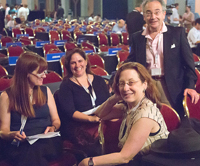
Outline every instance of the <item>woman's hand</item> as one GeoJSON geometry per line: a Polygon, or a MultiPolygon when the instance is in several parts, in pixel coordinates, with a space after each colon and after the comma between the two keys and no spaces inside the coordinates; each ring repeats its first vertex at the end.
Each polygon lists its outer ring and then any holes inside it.
{"type": "Polygon", "coordinates": [[[93,116],[89,116],[89,122],[95,122],[93,123],[97,122],[100,122],[100,118],[95,115],[93,116]]]}
{"type": "Polygon", "coordinates": [[[14,131],[10,133],[10,137],[18,141],[24,141],[26,138],[26,136],[24,132],[23,131],[21,135],[20,132],[21,131],[14,131]]]}
{"type": "Polygon", "coordinates": [[[48,126],[45,131],[44,134],[47,134],[49,132],[55,132],[55,127],[53,126],[48,126]]]}

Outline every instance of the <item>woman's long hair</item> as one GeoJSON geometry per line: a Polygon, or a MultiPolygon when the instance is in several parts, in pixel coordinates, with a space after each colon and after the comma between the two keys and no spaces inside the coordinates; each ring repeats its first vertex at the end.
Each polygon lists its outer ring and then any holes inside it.
{"type": "Polygon", "coordinates": [[[139,63],[135,62],[129,62],[122,65],[117,72],[115,76],[113,85],[113,89],[116,94],[120,95],[119,88],[118,86],[121,72],[128,69],[132,69],[136,71],[137,72],[140,79],[142,83],[147,82],[147,88],[145,92],[146,97],[152,101],[153,103],[157,103],[159,107],[160,103],[160,94],[151,76],[145,67],[139,63]]]}
{"type": "Polygon", "coordinates": [[[85,52],[78,48],[76,48],[68,52],[67,53],[65,57],[65,67],[67,71],[67,75],[66,78],[69,78],[73,76],[73,74],[71,70],[70,65],[71,58],[73,54],[78,53],[81,57],[82,55],[83,59],[87,61],[86,72],[88,74],[92,74],[91,70],[90,69],[90,64],[86,55],[85,52]]]}
{"type": "MultiPolygon", "coordinates": [[[[7,92],[8,92],[9,98],[9,110],[14,111],[16,111],[28,117],[34,117],[35,113],[32,105],[32,101],[30,100],[29,89],[29,83],[28,74],[31,73],[39,67],[38,73],[40,73],[47,69],[47,63],[45,59],[37,54],[32,52],[26,52],[22,53],[17,61],[14,73],[13,80],[11,86],[7,92]]],[[[41,106],[45,104],[47,99],[46,100],[46,96],[43,93],[40,88],[40,86],[35,86],[33,90],[33,98],[36,106],[41,106]]]]}

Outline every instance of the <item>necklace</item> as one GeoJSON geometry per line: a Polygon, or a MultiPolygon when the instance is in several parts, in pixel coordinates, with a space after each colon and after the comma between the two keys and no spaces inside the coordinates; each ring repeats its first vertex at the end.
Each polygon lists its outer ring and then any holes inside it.
{"type": "Polygon", "coordinates": [[[140,102],[133,108],[127,111],[126,114],[128,115],[132,112],[133,112],[141,105],[143,101],[146,97],[144,96],[140,102]]]}

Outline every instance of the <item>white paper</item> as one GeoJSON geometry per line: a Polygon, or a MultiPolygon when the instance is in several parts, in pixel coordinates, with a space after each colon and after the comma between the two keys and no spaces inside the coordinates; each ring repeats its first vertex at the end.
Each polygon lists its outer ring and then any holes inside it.
{"type": "Polygon", "coordinates": [[[31,145],[37,141],[39,139],[52,138],[52,137],[61,136],[60,133],[61,132],[49,132],[46,134],[39,134],[31,136],[27,136],[26,138],[30,145],[31,145]]]}
{"type": "Polygon", "coordinates": [[[81,112],[87,115],[91,115],[92,114],[97,110],[100,105],[96,107],[84,112],[81,112]]]}

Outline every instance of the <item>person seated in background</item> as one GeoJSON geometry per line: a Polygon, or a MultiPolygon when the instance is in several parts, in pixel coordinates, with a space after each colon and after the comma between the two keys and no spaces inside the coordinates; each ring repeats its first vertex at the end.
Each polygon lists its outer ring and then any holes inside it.
{"type": "Polygon", "coordinates": [[[115,165],[127,163],[130,161],[129,165],[136,165],[140,166],[139,158],[144,154],[148,153],[149,150],[152,143],[156,140],[164,138],[167,138],[169,133],[166,125],[162,115],[157,106],[157,104],[160,104],[159,97],[159,92],[155,85],[153,80],[148,72],[145,67],[138,63],[134,62],[126,63],[120,67],[115,76],[113,86],[115,94],[107,100],[96,110],[95,114],[103,120],[107,120],[119,118],[123,118],[120,129],[119,134],[119,142],[118,146],[123,149],[119,152],[118,152],[91,158],[86,158],[82,160],[79,166],[86,166],[90,163],[96,166],[105,165],[115,165]]]}
{"type": "Polygon", "coordinates": [[[197,44],[200,43],[200,18],[199,18],[195,20],[195,24],[194,26],[189,32],[187,36],[188,41],[193,53],[197,54],[196,53],[197,44]]]}
{"type": "Polygon", "coordinates": [[[94,20],[94,14],[92,13],[88,19],[88,22],[93,22],[94,20]]]}
{"type": "Polygon", "coordinates": [[[102,19],[100,14],[96,15],[94,18],[94,22],[96,22],[101,23],[102,19]]]}
{"type": "Polygon", "coordinates": [[[14,27],[16,28],[20,28],[21,26],[21,19],[19,18],[15,18],[14,21],[14,27]]]}
{"type": "Polygon", "coordinates": [[[94,138],[86,133],[83,128],[86,126],[92,127],[95,122],[98,129],[99,120],[101,119],[92,113],[99,107],[97,106],[101,105],[109,96],[108,89],[104,80],[102,77],[92,74],[90,70],[90,64],[84,52],[80,49],[76,48],[66,54],[65,63],[65,67],[67,71],[67,76],[63,80],[60,86],[58,93],[58,101],[57,106],[59,115],[61,119],[61,134],[62,138],[71,141],[79,150],[83,150],[86,154],[90,155],[99,155],[99,152],[97,152],[97,146],[91,147],[94,138]]]}
{"type": "Polygon", "coordinates": [[[113,26],[112,31],[113,32],[117,32],[115,33],[121,34],[122,31],[126,31],[125,22],[123,19],[121,19],[113,26]]]}
{"type": "Polygon", "coordinates": [[[54,99],[52,94],[49,88],[45,86],[42,86],[45,75],[45,71],[47,68],[47,64],[46,60],[42,57],[32,52],[26,52],[21,55],[17,61],[11,87],[6,90],[1,94],[0,99],[0,138],[5,142],[5,146],[2,150],[6,160],[11,164],[17,166],[27,165],[32,166],[47,166],[49,161],[56,159],[62,153],[62,149],[61,138],[58,133],[54,133],[60,128],[60,121],[54,99]],[[37,134],[48,134],[49,138],[35,140],[37,141],[31,145],[27,138],[29,136],[35,135],[37,134]]]}

